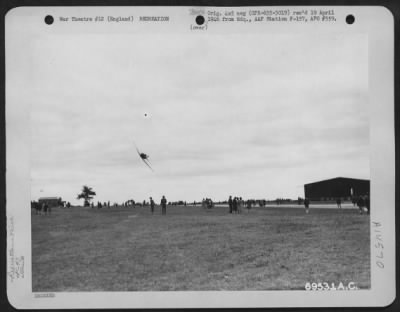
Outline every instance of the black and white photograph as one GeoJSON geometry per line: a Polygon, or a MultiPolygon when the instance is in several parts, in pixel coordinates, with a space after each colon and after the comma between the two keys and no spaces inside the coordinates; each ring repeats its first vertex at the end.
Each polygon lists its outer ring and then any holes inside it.
{"type": "MultiPolygon", "coordinates": [[[[10,133],[25,138],[21,157],[28,162],[12,165],[11,174],[25,170],[20,176],[29,180],[23,189],[29,201],[7,220],[17,229],[18,214],[25,216],[30,253],[24,258],[15,254],[13,279],[20,278],[21,266],[30,267],[29,286],[32,296],[55,297],[60,293],[180,293],[203,292],[239,294],[264,291],[300,291],[311,293],[365,294],[373,288],[372,271],[388,264],[377,258],[383,221],[373,215],[384,209],[373,196],[383,196],[374,181],[376,128],[385,130],[386,119],[376,121],[372,88],[377,82],[371,78],[371,38],[366,31],[342,31],[358,24],[341,11],[317,8],[281,10],[270,8],[175,8],[152,10],[148,8],[121,10],[117,14],[72,8],[64,11],[39,9],[26,20],[38,28],[37,35],[18,36],[8,45],[14,52],[25,39],[24,53],[8,54],[7,105],[21,105],[21,110],[12,107],[8,116],[10,133]],[[181,32],[174,16],[184,15],[181,32]],[[327,24],[335,25],[340,22],[340,29],[327,31],[327,24]],[[236,25],[235,31],[226,31],[229,20],[236,25]],[[260,31],[272,24],[275,31],[260,31]]],[[[18,11],[8,24],[18,19],[18,11]]]]}

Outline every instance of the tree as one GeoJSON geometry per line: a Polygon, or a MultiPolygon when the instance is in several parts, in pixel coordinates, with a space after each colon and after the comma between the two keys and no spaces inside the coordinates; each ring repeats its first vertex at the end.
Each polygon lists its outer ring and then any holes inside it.
{"type": "Polygon", "coordinates": [[[96,194],[92,189],[92,188],[85,185],[84,185],[80,194],[78,194],[77,199],[84,199],[84,205],[85,207],[90,206],[90,202],[96,194]]]}

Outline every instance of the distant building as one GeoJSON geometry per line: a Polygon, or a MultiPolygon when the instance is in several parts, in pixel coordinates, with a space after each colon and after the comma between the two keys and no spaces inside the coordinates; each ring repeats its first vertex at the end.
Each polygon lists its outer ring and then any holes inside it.
{"type": "Polygon", "coordinates": [[[331,179],[310,183],[304,185],[304,189],[305,197],[311,200],[333,200],[337,198],[348,199],[362,195],[369,195],[370,191],[370,180],[347,178],[342,177],[338,177],[331,179]]]}
{"type": "Polygon", "coordinates": [[[63,204],[61,197],[42,197],[38,199],[39,204],[46,203],[49,207],[53,207],[62,206],[63,204]]]}

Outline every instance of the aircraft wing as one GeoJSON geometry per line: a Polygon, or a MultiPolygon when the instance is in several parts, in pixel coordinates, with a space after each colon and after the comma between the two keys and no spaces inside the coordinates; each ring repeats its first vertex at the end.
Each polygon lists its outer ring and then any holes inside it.
{"type": "Polygon", "coordinates": [[[143,161],[153,172],[154,170],[153,169],[147,161],[143,159],[143,161]]]}

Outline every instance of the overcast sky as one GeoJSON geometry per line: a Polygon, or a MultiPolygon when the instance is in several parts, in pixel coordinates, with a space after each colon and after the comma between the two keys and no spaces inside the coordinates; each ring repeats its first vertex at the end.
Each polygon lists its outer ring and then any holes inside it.
{"type": "Polygon", "coordinates": [[[248,198],[268,198],[304,196],[303,184],[339,176],[369,179],[369,134],[367,37],[360,35],[305,36],[297,35],[194,35],[169,36],[165,35],[116,35],[48,36],[36,41],[32,66],[32,126],[32,199],[44,196],[59,196],[72,203],[78,203],[76,197],[84,184],[94,188],[97,194],[95,200],[117,202],[129,199],[142,200],[152,196],[158,201],[163,194],[170,200],[201,200],[204,196],[223,201],[231,194],[248,198]],[[135,151],[134,142],[150,159],[154,172],[145,166],[135,151]]]}

